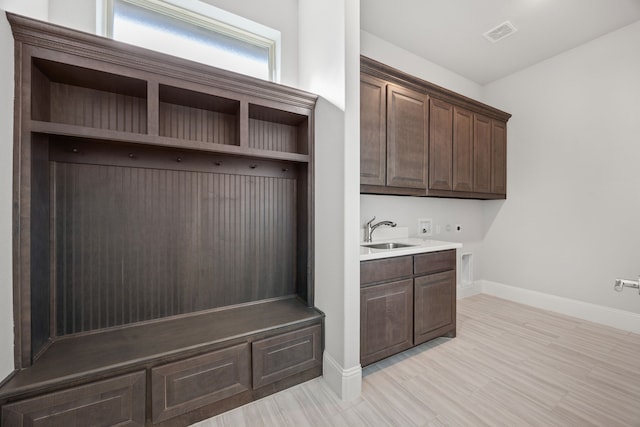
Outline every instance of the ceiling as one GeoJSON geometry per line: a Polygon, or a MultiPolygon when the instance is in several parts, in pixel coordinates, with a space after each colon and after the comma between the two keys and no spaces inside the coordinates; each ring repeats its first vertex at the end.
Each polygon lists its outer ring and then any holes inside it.
{"type": "Polygon", "coordinates": [[[640,19],[640,0],[393,0],[361,0],[361,29],[482,85],[486,84],[632,23],[640,19]],[[507,20],[517,28],[516,32],[496,43],[491,43],[482,35],[507,20]]]}

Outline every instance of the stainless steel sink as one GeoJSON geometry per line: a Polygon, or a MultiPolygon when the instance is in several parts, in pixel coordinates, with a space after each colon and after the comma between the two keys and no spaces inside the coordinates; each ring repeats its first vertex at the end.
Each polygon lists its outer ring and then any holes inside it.
{"type": "Polygon", "coordinates": [[[373,249],[392,249],[410,247],[416,246],[417,245],[413,245],[400,243],[386,242],[388,243],[384,243],[366,244],[360,246],[365,247],[373,249]]]}

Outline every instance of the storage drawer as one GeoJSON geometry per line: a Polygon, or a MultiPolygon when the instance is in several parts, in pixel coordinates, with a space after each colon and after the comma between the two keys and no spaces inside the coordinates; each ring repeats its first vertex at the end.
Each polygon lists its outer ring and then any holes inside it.
{"type": "Polygon", "coordinates": [[[2,426],[8,427],[37,426],[145,426],[145,376],[144,371],[119,377],[40,396],[2,406],[2,426]]]}
{"type": "Polygon", "coordinates": [[[412,275],[413,271],[413,260],[412,256],[399,257],[375,260],[360,262],[360,285],[371,283],[380,282],[407,277],[412,275]]]}
{"type": "Polygon", "coordinates": [[[253,388],[255,389],[293,375],[321,365],[321,355],[322,329],[320,324],[257,341],[252,344],[253,358],[253,388]]]}
{"type": "Polygon", "coordinates": [[[151,369],[152,407],[153,423],[169,419],[250,389],[250,356],[248,343],[243,343],[238,345],[151,369]]]}
{"type": "Polygon", "coordinates": [[[442,251],[416,255],[414,257],[414,273],[417,275],[424,274],[428,274],[451,270],[455,270],[456,266],[456,250],[448,250],[446,251],[442,251]]]}

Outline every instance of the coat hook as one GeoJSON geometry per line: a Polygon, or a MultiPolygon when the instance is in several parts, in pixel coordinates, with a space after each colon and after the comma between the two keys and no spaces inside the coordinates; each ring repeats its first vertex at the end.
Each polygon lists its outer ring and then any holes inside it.
{"type": "Polygon", "coordinates": [[[253,164],[254,165],[250,165],[251,170],[252,169],[256,169],[257,167],[257,165],[253,164]]]}
{"type": "Polygon", "coordinates": [[[282,172],[286,172],[289,170],[286,168],[282,168],[282,172]]]}
{"type": "Polygon", "coordinates": [[[182,158],[181,157],[177,157],[176,160],[178,162],[182,162],[182,158]]]}
{"type": "Polygon", "coordinates": [[[136,157],[135,156],[133,153],[129,153],[128,156],[128,157],[132,159],[136,157]]]}
{"type": "Polygon", "coordinates": [[[222,162],[218,161],[217,161],[213,163],[217,166],[221,166],[222,164],[222,162]]]}
{"type": "Polygon", "coordinates": [[[72,151],[73,153],[77,153],[79,152],[78,148],[74,147],[73,146],[72,151]]]}

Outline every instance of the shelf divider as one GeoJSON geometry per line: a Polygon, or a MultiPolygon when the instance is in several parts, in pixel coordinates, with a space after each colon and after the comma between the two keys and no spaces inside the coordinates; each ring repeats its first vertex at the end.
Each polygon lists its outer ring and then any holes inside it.
{"type": "Polygon", "coordinates": [[[156,136],[159,135],[159,82],[155,80],[148,80],[147,85],[147,133],[152,136],[156,136]]]}

